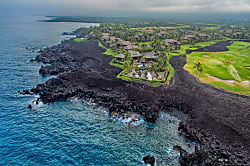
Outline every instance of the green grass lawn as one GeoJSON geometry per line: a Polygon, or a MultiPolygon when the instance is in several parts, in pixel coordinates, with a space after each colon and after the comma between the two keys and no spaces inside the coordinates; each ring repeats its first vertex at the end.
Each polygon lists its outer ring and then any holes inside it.
{"type": "MultiPolygon", "coordinates": [[[[200,76],[201,81],[229,91],[235,92],[243,94],[250,95],[250,85],[245,82],[250,80],[250,71],[249,67],[250,57],[249,53],[250,53],[249,43],[243,42],[233,42],[235,43],[228,47],[230,51],[222,52],[209,53],[201,52],[195,52],[187,56],[187,65],[185,65],[185,69],[195,76],[199,74],[196,71],[193,67],[196,62],[201,62],[203,70],[200,76]],[[228,84],[224,80],[235,80],[235,84],[233,86],[228,84]],[[213,76],[223,80],[222,81],[215,80],[208,76],[213,76]]],[[[186,50],[193,50],[202,47],[208,46],[219,41],[210,41],[208,42],[201,42],[194,45],[187,44],[181,46],[181,49],[174,53],[170,53],[167,60],[170,60],[172,56],[186,54],[186,50]]],[[[137,82],[144,81],[152,86],[160,86],[162,83],[155,81],[151,82],[146,80],[132,78],[122,75],[125,71],[124,69],[117,77],[124,80],[137,82]]],[[[113,56],[114,57],[119,54],[106,47],[99,41],[98,42],[99,46],[107,50],[104,54],[113,56]]],[[[174,69],[169,62],[168,67],[170,73],[165,85],[169,84],[169,82],[174,75],[174,69]]],[[[114,58],[109,64],[115,66],[123,69],[123,65],[114,63],[114,58]]]]}
{"type": "Polygon", "coordinates": [[[177,49],[177,53],[172,53],[170,54],[177,55],[182,55],[186,54],[186,50],[195,50],[199,48],[200,47],[204,47],[209,46],[216,43],[216,42],[221,41],[223,40],[216,40],[218,41],[214,41],[200,42],[193,45],[189,44],[187,44],[181,45],[181,47],[178,51],[177,49]]]}
{"type": "Polygon", "coordinates": [[[198,48],[199,47],[204,47],[208,46],[217,42],[218,41],[209,41],[207,42],[203,42],[197,43],[194,45],[189,44],[183,45],[181,45],[181,48],[175,52],[170,53],[168,56],[168,65],[169,71],[170,73],[168,78],[167,81],[169,83],[171,79],[174,75],[174,68],[172,66],[169,62],[170,60],[173,56],[184,55],[186,54],[186,50],[194,50],[198,48]]]}
{"type": "Polygon", "coordinates": [[[112,60],[109,64],[113,66],[115,66],[119,68],[124,69],[123,64],[125,62],[119,62],[122,64],[116,63],[115,57],[113,60],[112,58],[112,60]]]}
{"type": "Polygon", "coordinates": [[[190,28],[192,26],[188,25],[183,25],[179,26],[167,26],[153,27],[154,26],[150,27],[144,27],[130,28],[131,30],[146,29],[146,30],[149,29],[154,28],[169,29],[169,30],[176,29],[190,28]]]}
{"type": "Polygon", "coordinates": [[[195,52],[187,55],[187,63],[184,68],[192,74],[196,76],[199,75],[194,67],[195,63],[200,62],[202,65],[203,71],[200,76],[200,80],[203,82],[208,83],[220,88],[230,91],[247,95],[250,95],[250,83],[249,85],[250,79],[250,43],[244,42],[235,41],[232,45],[228,47],[230,51],[220,52],[195,52]],[[215,80],[213,77],[219,78],[215,80]],[[235,83],[229,83],[233,81],[235,83]]]}
{"type": "Polygon", "coordinates": [[[153,42],[151,41],[147,42],[138,42],[136,43],[140,46],[142,46],[144,43],[146,46],[151,44],[153,42]]]}
{"type": "Polygon", "coordinates": [[[74,41],[77,42],[83,42],[89,40],[86,38],[82,38],[84,39],[80,38],[75,38],[74,41]]]}
{"type": "Polygon", "coordinates": [[[106,49],[106,53],[105,51],[104,54],[113,56],[114,57],[119,54],[113,51],[112,50],[112,49],[105,47],[99,40],[98,43],[99,47],[106,49]]]}
{"type": "Polygon", "coordinates": [[[210,26],[212,27],[207,27],[204,29],[209,30],[216,30],[220,29],[220,26],[210,26]]]}
{"type": "Polygon", "coordinates": [[[174,29],[178,29],[189,28],[192,26],[188,25],[183,25],[179,26],[164,26],[158,27],[164,29],[170,29],[168,30],[174,29]]]}

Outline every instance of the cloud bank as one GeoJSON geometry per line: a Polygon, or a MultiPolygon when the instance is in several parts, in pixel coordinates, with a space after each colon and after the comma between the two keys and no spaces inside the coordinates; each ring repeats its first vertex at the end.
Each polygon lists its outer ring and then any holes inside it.
{"type": "Polygon", "coordinates": [[[135,14],[156,13],[206,13],[250,13],[250,0],[9,0],[0,2],[2,6],[25,8],[34,9],[43,9],[46,13],[46,8],[49,13],[56,15],[60,15],[64,13],[73,15],[78,14],[86,14],[113,15],[131,15],[135,14]]]}

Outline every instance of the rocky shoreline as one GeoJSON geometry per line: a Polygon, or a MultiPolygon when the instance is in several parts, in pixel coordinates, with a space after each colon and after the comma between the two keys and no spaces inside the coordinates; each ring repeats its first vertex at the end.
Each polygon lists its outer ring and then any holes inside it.
{"type": "MultiPolygon", "coordinates": [[[[175,70],[175,76],[170,87],[159,87],[155,88],[142,83],[124,81],[117,78],[117,74],[122,70],[108,64],[113,58],[107,55],[103,55],[104,49],[98,46],[98,42],[90,40],[88,41],[77,43],[72,40],[65,41],[58,45],[42,50],[35,60],[44,64],[38,72],[43,75],[58,75],[58,77],[50,79],[46,83],[38,85],[30,90],[33,94],[39,94],[42,102],[49,103],[59,101],[64,101],[72,97],[86,100],[106,106],[109,110],[110,114],[121,114],[131,113],[140,114],[144,120],[153,123],[157,120],[160,111],[170,111],[170,108],[175,108],[189,115],[187,121],[180,123],[179,129],[180,133],[199,142],[200,146],[192,155],[181,151],[180,161],[182,165],[249,165],[250,139],[250,131],[249,127],[250,107],[249,97],[229,93],[199,82],[182,67],[186,64],[186,59],[185,55],[171,58],[170,62],[173,66],[175,70]]],[[[209,50],[213,48],[205,48],[209,50]]]]}

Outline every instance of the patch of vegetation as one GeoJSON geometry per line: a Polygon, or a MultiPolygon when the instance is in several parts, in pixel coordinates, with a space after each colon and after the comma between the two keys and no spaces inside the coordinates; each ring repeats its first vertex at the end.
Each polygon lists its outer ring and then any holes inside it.
{"type": "Polygon", "coordinates": [[[102,48],[107,49],[107,47],[105,47],[99,40],[98,42],[98,46],[102,48]]]}
{"type": "Polygon", "coordinates": [[[204,29],[209,30],[216,30],[220,29],[220,26],[209,26],[211,27],[207,27],[204,29]]]}
{"type": "Polygon", "coordinates": [[[212,85],[219,88],[223,89],[227,91],[233,92],[241,94],[250,95],[250,92],[245,89],[246,88],[242,88],[239,86],[231,86],[225,83],[226,82],[214,81],[216,82],[211,82],[211,86],[212,85]]]}
{"type": "Polygon", "coordinates": [[[112,60],[109,64],[116,67],[123,69],[124,69],[124,65],[123,67],[124,62],[119,62],[121,61],[118,62],[114,59],[112,59],[112,60]]]}
{"type": "Polygon", "coordinates": [[[171,79],[174,77],[174,69],[172,65],[170,63],[170,59],[174,56],[176,55],[173,54],[169,54],[168,57],[168,63],[169,75],[166,82],[169,84],[171,79]]]}
{"type": "Polygon", "coordinates": [[[129,72],[126,71],[126,69],[124,70],[120,73],[117,75],[117,78],[127,81],[136,82],[144,82],[149,85],[153,87],[160,87],[158,86],[162,85],[166,86],[167,84],[165,81],[163,84],[162,80],[154,80],[150,81],[146,79],[139,78],[133,77],[129,77],[125,75],[129,72]]]}
{"type": "Polygon", "coordinates": [[[162,26],[158,28],[167,29],[180,29],[191,28],[191,26],[189,25],[183,25],[179,26],[162,26]]]}
{"type": "Polygon", "coordinates": [[[115,52],[111,49],[106,47],[99,41],[98,42],[99,47],[106,49],[106,53],[105,51],[104,54],[113,56],[114,57],[119,54],[115,52]]]}
{"type": "Polygon", "coordinates": [[[162,26],[156,27],[152,26],[148,27],[143,27],[129,28],[132,30],[144,29],[148,30],[153,28],[156,29],[160,29],[158,28],[163,29],[169,29],[167,30],[180,29],[189,28],[192,26],[188,25],[177,25],[175,26],[162,26]]]}
{"type": "Polygon", "coordinates": [[[250,95],[250,72],[249,68],[250,56],[250,43],[236,41],[230,46],[228,46],[229,51],[221,52],[193,52],[187,56],[187,63],[184,68],[197,77],[203,82],[208,83],[217,87],[230,91],[243,94],[250,95]],[[197,72],[194,67],[197,62],[200,62],[203,70],[199,77],[197,74],[197,72]]]}
{"type": "Polygon", "coordinates": [[[150,45],[151,45],[152,42],[138,42],[136,43],[140,46],[147,45],[145,46],[150,45]]]}
{"type": "MultiPolygon", "coordinates": [[[[162,24],[162,22],[155,21],[149,22],[151,21],[128,22],[123,24],[111,23],[112,24],[103,23],[98,27],[92,27],[82,30],[82,35],[87,35],[91,38],[99,41],[99,46],[107,51],[103,54],[114,56],[121,54],[116,58],[123,62],[117,63],[114,59],[109,63],[112,65],[121,68],[125,71],[130,71],[125,75],[120,75],[120,78],[124,80],[150,82],[147,78],[160,83],[164,82],[168,84],[174,75],[174,69],[169,62],[172,56],[185,55],[189,51],[212,45],[220,41],[224,41],[230,38],[238,39],[239,40],[246,39],[248,30],[243,27],[236,27],[235,29],[230,26],[214,24],[201,24],[197,25],[191,24],[171,24],[170,22],[162,24]],[[160,78],[166,78],[167,74],[168,74],[167,80],[157,80],[160,78]],[[215,31],[219,29],[222,31],[215,31]],[[140,75],[145,73],[145,75],[140,75]]],[[[232,65],[228,65],[224,68],[225,63],[221,59],[211,58],[204,58],[203,53],[196,52],[191,60],[195,68],[189,68],[190,72],[195,71],[194,74],[201,78],[205,78],[209,76],[204,76],[205,71],[209,75],[210,75],[219,79],[232,79],[238,82],[244,81],[239,73],[238,66],[232,65]],[[219,73],[214,64],[218,67],[221,66],[219,73]],[[205,67],[203,66],[204,62],[207,63],[205,67]]],[[[212,53],[207,53],[209,57],[212,53]]]]}
{"type": "MultiPolygon", "coordinates": [[[[127,72],[127,68],[131,68],[131,65],[127,65],[129,64],[133,62],[132,60],[131,62],[125,61],[117,61],[116,59],[112,59],[110,63],[109,64],[116,67],[123,69],[123,71],[117,75],[117,78],[127,81],[144,82],[154,87],[157,87],[161,85],[167,85],[169,82],[171,78],[167,81],[158,79],[154,80],[151,81],[144,78],[129,77],[125,75],[129,72],[127,72]],[[125,67],[128,66],[130,67],[125,67]]],[[[103,54],[110,55],[112,55],[114,57],[119,54],[115,52],[111,49],[106,47],[99,41],[98,42],[99,47],[103,48],[107,51],[103,54]]],[[[171,68],[173,73],[174,68],[171,68]]]]}
{"type": "Polygon", "coordinates": [[[201,42],[197,43],[194,45],[189,44],[183,45],[181,45],[181,48],[176,52],[171,52],[168,56],[168,63],[169,73],[170,71],[167,81],[168,84],[170,81],[174,76],[174,69],[170,63],[170,59],[174,56],[184,55],[186,54],[186,50],[193,50],[197,49],[201,47],[205,47],[213,44],[219,41],[209,41],[207,42],[201,42]]]}
{"type": "Polygon", "coordinates": [[[83,42],[88,40],[88,38],[76,38],[75,37],[74,42],[83,42]]]}
{"type": "Polygon", "coordinates": [[[104,54],[113,56],[114,57],[119,54],[115,52],[111,49],[107,49],[105,53],[104,54]]]}
{"type": "MultiPolygon", "coordinates": [[[[75,22],[92,23],[96,23],[101,24],[105,23],[116,24],[127,24],[131,27],[153,27],[158,26],[156,27],[163,26],[167,26],[184,25],[182,24],[177,24],[176,22],[172,21],[167,21],[164,19],[156,19],[148,18],[128,17],[93,17],[75,16],[46,16],[51,19],[41,20],[44,22],[75,22]]],[[[189,24],[190,22],[191,21],[187,22],[189,24]]]]}
{"type": "Polygon", "coordinates": [[[193,44],[194,45],[190,44],[185,44],[180,46],[182,47],[176,52],[178,53],[171,53],[174,55],[182,55],[186,54],[186,50],[195,50],[199,48],[209,46],[216,43],[216,42],[223,41],[221,40],[215,40],[213,41],[201,42],[193,44]]]}

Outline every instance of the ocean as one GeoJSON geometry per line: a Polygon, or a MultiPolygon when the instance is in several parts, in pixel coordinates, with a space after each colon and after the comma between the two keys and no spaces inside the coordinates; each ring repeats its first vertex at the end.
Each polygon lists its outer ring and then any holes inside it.
{"type": "Polygon", "coordinates": [[[185,150],[192,151],[194,143],[179,135],[177,131],[179,120],[165,113],[161,113],[160,117],[156,124],[150,124],[143,121],[135,125],[128,124],[126,120],[110,118],[103,108],[94,104],[76,100],[69,100],[65,102],[58,102],[50,104],[42,104],[42,103],[30,110],[26,107],[35,99],[35,96],[21,96],[16,91],[35,87],[38,83],[42,83],[51,78],[39,75],[39,69],[41,64],[34,62],[30,62],[30,59],[35,58],[37,54],[36,51],[42,48],[58,44],[63,40],[67,40],[70,36],[61,36],[62,32],[70,32],[81,27],[87,27],[96,25],[97,24],[75,23],[56,23],[38,22],[45,17],[32,16],[7,17],[1,18],[0,27],[0,125],[0,165],[28,165],[32,166],[41,165],[81,165],[85,166],[92,165],[119,165],[123,166],[128,165],[142,165],[142,157],[146,155],[154,155],[157,159],[158,165],[167,165],[174,166],[178,165],[178,154],[171,148],[175,145],[181,145],[185,150]],[[191,147],[187,146],[191,143],[191,147]]]}

